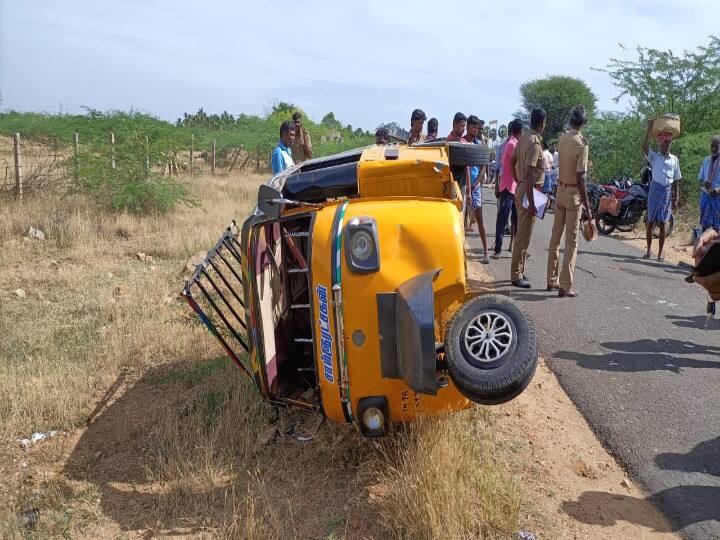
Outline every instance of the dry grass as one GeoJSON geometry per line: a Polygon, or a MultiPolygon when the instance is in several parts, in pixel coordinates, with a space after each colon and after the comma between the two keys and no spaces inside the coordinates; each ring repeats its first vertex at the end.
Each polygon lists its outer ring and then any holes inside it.
{"type": "Polygon", "coordinates": [[[379,485],[373,490],[373,497],[378,504],[380,513],[390,529],[402,538],[423,539],[449,538],[454,539],[508,537],[516,530],[521,508],[522,496],[519,484],[501,458],[495,443],[492,425],[492,413],[485,407],[449,416],[423,420],[412,425],[387,444],[384,463],[378,469],[379,485]]]}
{"type": "MultiPolygon", "coordinates": [[[[138,537],[143,535],[236,538],[455,538],[504,536],[515,529],[522,495],[497,452],[490,413],[483,409],[418,424],[384,440],[379,446],[362,438],[351,427],[323,425],[314,441],[302,444],[289,437],[261,446],[256,436],[274,421],[276,412],[259,401],[254,390],[219,352],[219,348],[177,297],[188,257],[211,246],[231,218],[246,215],[262,177],[195,178],[191,186],[203,205],[199,208],[181,208],[169,216],[144,218],[100,211],[84,199],[44,193],[22,203],[0,200],[0,419],[0,537],[23,537],[31,534],[16,524],[16,512],[33,506],[40,509],[40,521],[33,537],[138,537]],[[62,429],[63,435],[22,452],[15,441],[37,430],[62,429]],[[23,239],[29,225],[41,228],[48,235],[44,242],[23,239]],[[148,254],[153,260],[138,260],[138,252],[148,254]],[[14,294],[20,287],[28,294],[22,299],[14,294]]],[[[306,421],[307,416],[291,414],[280,421],[290,424],[306,421]]]]}
{"type": "Polygon", "coordinates": [[[200,330],[183,323],[185,311],[178,308],[176,300],[187,260],[195,252],[210,247],[231,216],[245,214],[256,193],[258,179],[236,179],[195,182],[207,210],[182,208],[169,217],[140,218],[127,214],[105,214],[82,198],[46,193],[18,205],[13,201],[0,201],[0,247],[3,261],[0,300],[3,316],[0,322],[0,417],[5,437],[37,430],[78,426],[83,420],[92,396],[110,386],[122,366],[137,368],[180,359],[194,359],[208,354],[209,344],[200,330]],[[40,227],[47,235],[46,242],[23,240],[29,226],[40,227]],[[152,263],[137,260],[138,251],[152,256],[152,263]],[[20,288],[27,292],[26,298],[16,298],[14,291],[20,288]]]}

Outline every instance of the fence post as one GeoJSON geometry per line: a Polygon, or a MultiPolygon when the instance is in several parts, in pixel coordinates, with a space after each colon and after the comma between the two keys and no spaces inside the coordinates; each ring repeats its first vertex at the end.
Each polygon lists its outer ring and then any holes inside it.
{"type": "Polygon", "coordinates": [[[76,131],[73,134],[74,158],[75,181],[77,182],[79,178],[79,135],[76,131]]]}
{"type": "Polygon", "coordinates": [[[20,133],[14,133],[13,143],[14,154],[15,176],[15,189],[16,187],[15,195],[17,199],[21,201],[23,197],[23,191],[21,169],[20,142],[20,133]]]}
{"type": "Polygon", "coordinates": [[[240,152],[242,148],[241,144],[240,147],[236,149],[233,159],[230,166],[228,170],[228,172],[232,172],[233,169],[238,159],[240,152]]]}
{"type": "Polygon", "coordinates": [[[213,139],[212,144],[211,168],[211,172],[212,176],[215,176],[216,156],[216,141],[217,140],[213,139]]]}
{"type": "Polygon", "coordinates": [[[260,144],[259,142],[257,146],[256,161],[256,172],[259,172],[260,156],[260,144]]]}
{"type": "Polygon", "coordinates": [[[146,172],[149,172],[150,165],[149,154],[149,139],[147,135],[145,137],[146,146],[145,144],[146,155],[145,158],[145,162],[146,172]]]}
{"type": "Polygon", "coordinates": [[[113,170],[116,168],[115,155],[115,137],[114,133],[110,132],[111,158],[111,167],[113,170]]]}
{"type": "Polygon", "coordinates": [[[194,155],[193,157],[194,149],[194,134],[191,134],[190,156],[189,161],[191,177],[194,175],[194,171],[193,167],[194,163],[194,155]]]}

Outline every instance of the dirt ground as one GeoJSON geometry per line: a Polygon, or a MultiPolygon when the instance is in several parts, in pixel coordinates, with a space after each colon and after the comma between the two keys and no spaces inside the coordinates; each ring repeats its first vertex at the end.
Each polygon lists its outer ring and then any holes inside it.
{"type": "MultiPolygon", "coordinates": [[[[672,236],[666,239],[665,250],[665,255],[666,263],[675,264],[686,263],[692,265],[693,261],[692,257],[693,247],[691,243],[691,231],[689,227],[685,225],[678,225],[672,236]]],[[[642,227],[638,227],[634,231],[626,233],[616,232],[610,236],[632,245],[640,250],[645,251],[646,247],[645,231],[642,227]]],[[[654,239],[652,245],[652,253],[656,259],[658,252],[658,240],[654,239]]]]}
{"type": "MultiPolygon", "coordinates": [[[[153,218],[99,213],[79,200],[29,199],[22,208],[8,203],[0,214],[0,257],[4,257],[0,302],[7,323],[0,335],[0,480],[0,538],[390,538],[440,538],[511,537],[515,531],[529,531],[537,538],[669,538],[671,529],[606,452],[544,364],[527,391],[514,402],[500,407],[479,407],[417,426],[378,442],[365,439],[350,427],[322,423],[313,440],[301,443],[293,435],[264,437],[269,428],[300,433],[312,417],[278,419],[272,409],[263,405],[176,296],[187,270],[188,257],[212,244],[230,216],[247,211],[261,178],[196,178],[193,182],[204,205],[153,218]],[[42,226],[49,237],[43,243],[24,239],[29,225],[42,226]],[[22,448],[19,440],[37,431],[55,435],[22,448]],[[410,534],[412,520],[420,524],[423,534],[410,534]],[[24,521],[38,519],[31,533],[24,521]]],[[[470,263],[471,278],[482,283],[479,265],[470,263]]]]}
{"type": "MultiPolygon", "coordinates": [[[[613,540],[678,538],[672,527],[657,509],[645,499],[645,494],[627,476],[622,468],[604,448],[583,417],[573,404],[544,360],[542,358],[531,384],[517,399],[500,407],[498,430],[509,452],[516,453],[526,497],[537,514],[531,520],[546,524],[540,538],[564,538],[573,539],[600,538],[613,540]]],[[[469,271],[471,279],[489,280],[480,265],[472,262],[469,271]]]]}

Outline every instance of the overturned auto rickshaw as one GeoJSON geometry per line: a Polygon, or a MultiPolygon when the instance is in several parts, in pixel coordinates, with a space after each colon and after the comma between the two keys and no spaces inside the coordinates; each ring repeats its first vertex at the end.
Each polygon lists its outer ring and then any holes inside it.
{"type": "Polygon", "coordinates": [[[263,398],[275,404],[322,411],[329,421],[355,423],[366,436],[385,434],[391,423],[410,421],[416,417],[466,409],[472,403],[499,404],[514,398],[527,387],[537,366],[537,340],[534,326],[515,302],[506,296],[472,293],[468,286],[462,192],[459,181],[466,166],[487,164],[490,150],[482,146],[444,143],[422,146],[373,146],[304,162],[275,176],[267,185],[260,186],[256,210],[240,227],[230,226],[187,282],[182,295],[241,370],[253,379],[263,398]]]}

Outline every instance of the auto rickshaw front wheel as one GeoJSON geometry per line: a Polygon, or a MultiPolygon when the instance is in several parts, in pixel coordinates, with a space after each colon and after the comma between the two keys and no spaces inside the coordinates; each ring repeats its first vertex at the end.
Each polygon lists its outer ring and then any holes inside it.
{"type": "Polygon", "coordinates": [[[489,405],[504,403],[519,395],[529,384],[536,369],[538,356],[536,331],[532,323],[515,301],[508,297],[490,294],[474,298],[460,308],[450,322],[445,335],[445,358],[450,376],[461,393],[474,402],[489,405]]]}

